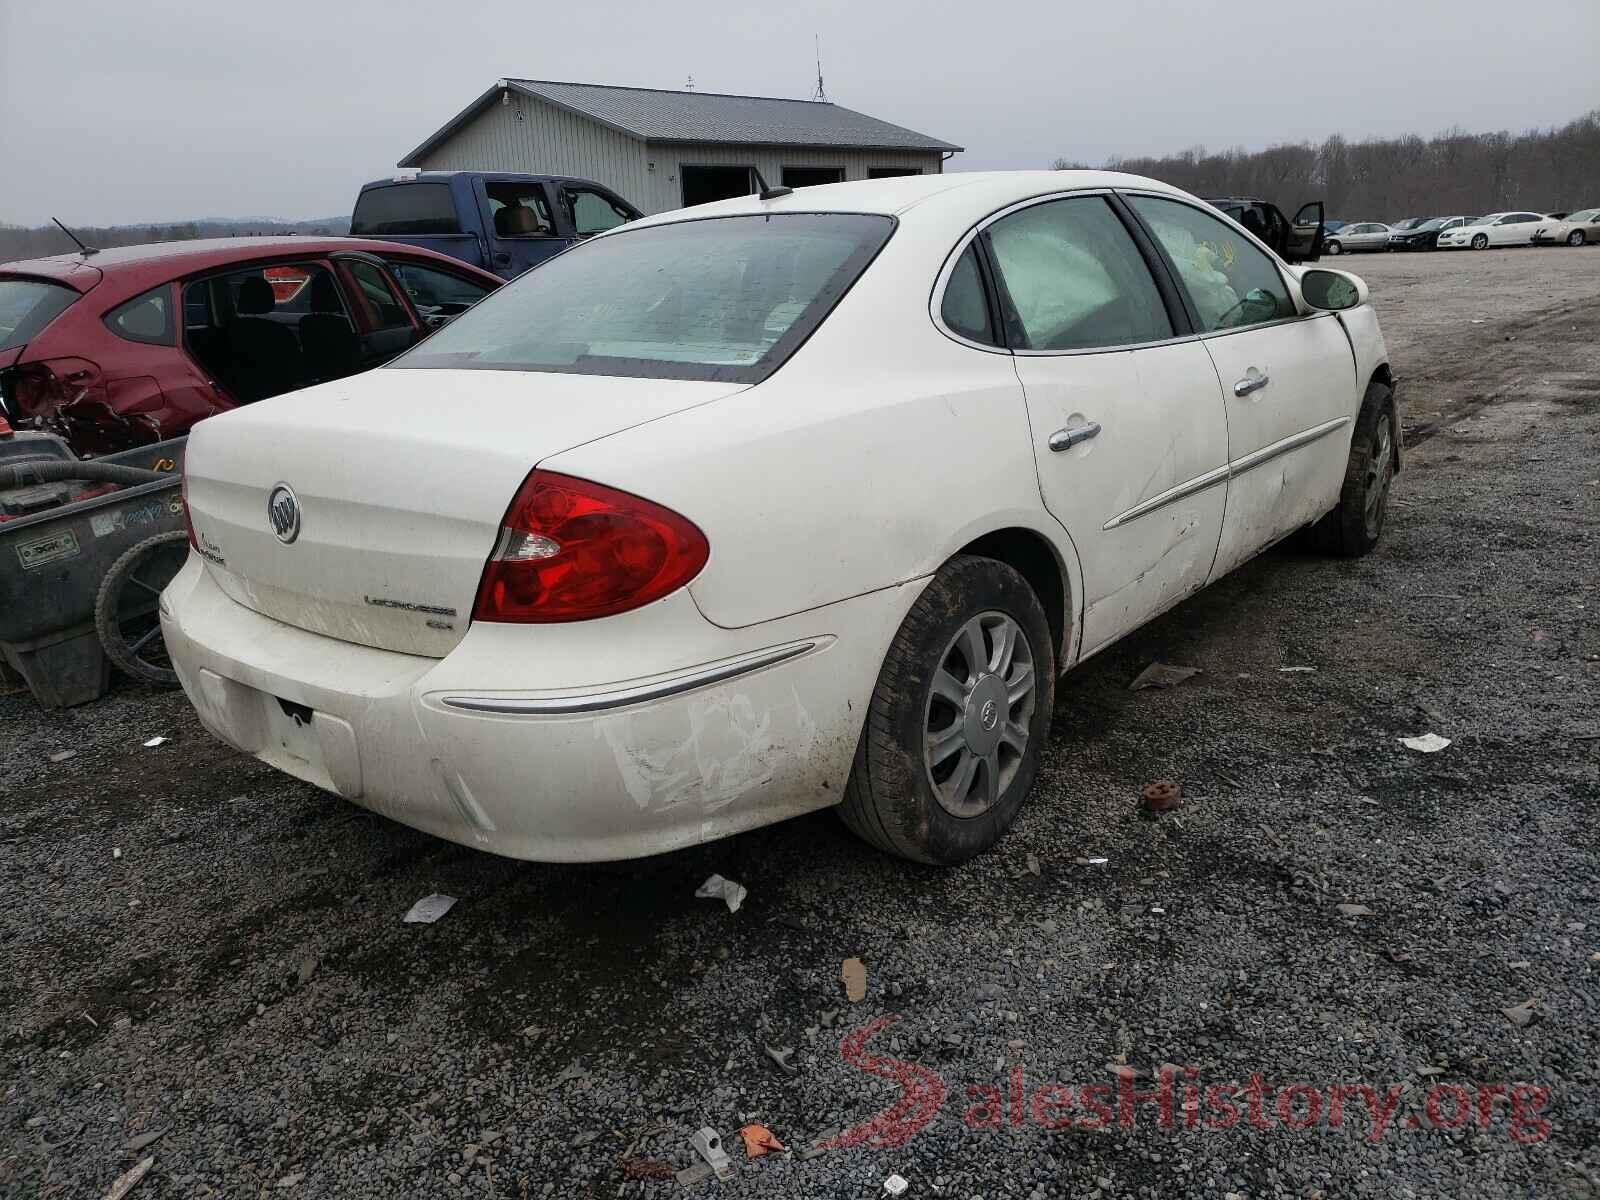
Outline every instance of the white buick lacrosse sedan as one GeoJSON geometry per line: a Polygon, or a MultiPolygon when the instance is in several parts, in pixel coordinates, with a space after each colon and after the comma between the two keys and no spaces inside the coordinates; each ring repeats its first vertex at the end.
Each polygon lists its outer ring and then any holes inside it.
{"type": "Polygon", "coordinates": [[[210,732],[263,761],[396,820],[487,851],[538,861],[616,859],[657,853],[835,805],[850,828],[884,850],[930,863],[956,864],[991,846],[1015,819],[1035,780],[1059,675],[1285,536],[1305,529],[1331,553],[1359,556],[1376,545],[1401,448],[1387,356],[1364,283],[1339,271],[1289,268],[1247,232],[1192,196],[1148,179],[1096,171],[938,175],[781,190],[638,221],[588,241],[519,278],[386,367],[208,419],[190,435],[185,480],[193,553],[162,599],[162,629],[183,685],[210,732]]]}

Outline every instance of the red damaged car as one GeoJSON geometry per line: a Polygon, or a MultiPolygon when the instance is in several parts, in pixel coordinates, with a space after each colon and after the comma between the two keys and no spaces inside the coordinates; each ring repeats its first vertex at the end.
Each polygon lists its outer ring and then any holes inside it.
{"type": "Polygon", "coordinates": [[[97,455],[182,435],[199,419],[237,406],[378,366],[504,283],[500,278],[448,257],[415,247],[355,238],[249,237],[145,245],[0,264],[0,415],[18,427],[37,426],[60,433],[80,455],[97,455]]]}

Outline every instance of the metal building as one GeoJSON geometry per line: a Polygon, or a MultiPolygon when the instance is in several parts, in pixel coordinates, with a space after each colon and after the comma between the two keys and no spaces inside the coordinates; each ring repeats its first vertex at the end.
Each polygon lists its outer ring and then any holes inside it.
{"type": "Polygon", "coordinates": [[[943,161],[963,148],[828,102],[503,78],[397,164],[427,170],[490,170],[581,176],[608,186],[648,214],[751,192],[753,168],[770,184],[797,186],[886,176],[941,172],[943,161]]]}

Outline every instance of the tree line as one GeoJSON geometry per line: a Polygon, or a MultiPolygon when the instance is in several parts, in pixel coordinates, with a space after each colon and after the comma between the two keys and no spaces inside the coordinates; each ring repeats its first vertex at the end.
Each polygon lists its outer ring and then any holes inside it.
{"type": "MultiPolygon", "coordinates": [[[[1240,148],[1214,153],[1198,146],[1168,157],[1112,158],[1105,168],[1156,178],[1203,197],[1254,196],[1269,200],[1291,214],[1305,200],[1324,200],[1328,218],[1390,221],[1414,215],[1478,215],[1499,210],[1570,211],[1600,205],[1600,112],[1600,108],[1556,129],[1473,134],[1454,129],[1426,140],[1418,135],[1351,142],[1337,134],[1318,144],[1307,142],[1272,146],[1255,152],[1240,148]]],[[[1083,165],[1058,158],[1053,167],[1064,169],[1083,165]]]]}
{"type": "MultiPolygon", "coordinates": [[[[348,217],[304,221],[208,219],[170,224],[103,226],[73,226],[71,231],[89,247],[100,249],[158,242],[247,235],[318,234],[347,234],[349,227],[348,217]]],[[[77,252],[77,245],[54,224],[34,227],[0,224],[0,262],[77,252]]]]}

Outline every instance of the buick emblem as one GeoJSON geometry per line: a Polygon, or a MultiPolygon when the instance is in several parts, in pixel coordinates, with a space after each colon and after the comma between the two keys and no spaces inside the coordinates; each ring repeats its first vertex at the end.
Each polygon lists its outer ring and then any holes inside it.
{"type": "Polygon", "coordinates": [[[992,731],[998,722],[998,710],[994,700],[989,700],[982,706],[979,717],[982,728],[986,731],[992,731]]]}
{"type": "Polygon", "coordinates": [[[294,542],[300,533],[301,523],[301,512],[298,500],[291,488],[284,482],[274,487],[268,497],[267,510],[269,521],[278,540],[286,545],[294,542]]]}

